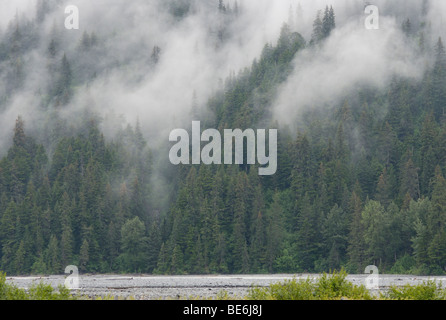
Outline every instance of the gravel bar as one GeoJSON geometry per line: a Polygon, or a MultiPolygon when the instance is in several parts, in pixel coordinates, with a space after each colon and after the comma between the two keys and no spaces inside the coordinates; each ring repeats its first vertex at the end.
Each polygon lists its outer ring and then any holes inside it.
{"type": "MultiPolygon", "coordinates": [[[[163,276],[141,275],[79,275],[79,289],[73,289],[72,293],[91,298],[96,297],[112,297],[117,299],[153,300],[164,299],[185,299],[189,298],[204,299],[213,299],[224,290],[231,298],[240,299],[244,297],[252,286],[267,286],[271,284],[294,278],[299,279],[316,278],[320,275],[308,274],[281,274],[279,275],[218,275],[196,276],[163,276]]],[[[415,285],[432,279],[445,285],[446,277],[432,277],[401,275],[379,275],[379,291],[385,290],[392,285],[402,286],[406,284],[415,285]]],[[[7,277],[7,283],[15,284],[17,287],[26,289],[35,284],[42,282],[49,284],[56,288],[64,283],[67,276],[61,275],[60,276],[24,277],[7,277]]],[[[369,275],[348,275],[346,279],[357,285],[365,284],[369,275]]]]}

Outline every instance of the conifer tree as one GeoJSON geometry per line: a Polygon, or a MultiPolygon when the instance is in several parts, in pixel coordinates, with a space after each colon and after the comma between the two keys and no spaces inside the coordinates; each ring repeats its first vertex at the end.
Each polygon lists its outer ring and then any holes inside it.
{"type": "Polygon", "coordinates": [[[26,253],[25,244],[23,240],[21,240],[19,245],[15,254],[14,262],[13,263],[15,272],[13,273],[21,275],[26,274],[26,253]]]}
{"type": "Polygon", "coordinates": [[[236,180],[234,206],[234,220],[232,238],[233,236],[233,247],[234,271],[237,273],[246,273],[249,269],[249,257],[247,239],[247,228],[246,224],[247,206],[246,200],[243,194],[247,186],[247,178],[245,172],[240,172],[236,180]]]}
{"type": "Polygon", "coordinates": [[[408,37],[411,35],[412,31],[412,27],[410,19],[409,18],[405,20],[402,25],[402,29],[405,35],[408,37]]]}
{"type": "Polygon", "coordinates": [[[155,65],[158,64],[159,61],[161,56],[161,48],[158,46],[154,46],[152,51],[151,58],[152,61],[155,65]]]}
{"type": "Polygon", "coordinates": [[[83,272],[84,272],[88,270],[89,256],[89,242],[86,240],[88,239],[84,239],[80,248],[79,255],[79,270],[83,272]]]}
{"type": "Polygon", "coordinates": [[[184,266],[183,253],[179,245],[175,245],[171,256],[170,268],[170,272],[173,274],[182,274],[184,271],[184,266]]]}
{"type": "Polygon", "coordinates": [[[402,198],[407,192],[412,198],[412,199],[416,200],[420,197],[419,180],[418,170],[413,162],[412,158],[409,158],[407,162],[405,163],[403,172],[402,173],[400,188],[400,194],[402,198]]]}
{"type": "Polygon", "coordinates": [[[361,214],[362,210],[362,206],[361,201],[355,191],[353,191],[351,196],[349,208],[350,214],[351,215],[348,242],[348,253],[350,262],[354,269],[356,273],[361,273],[366,265],[365,258],[364,227],[361,214]]]}
{"type": "Polygon", "coordinates": [[[15,126],[14,131],[13,144],[15,148],[26,148],[26,138],[24,126],[24,122],[21,116],[18,116],[15,126]]]}
{"type": "Polygon", "coordinates": [[[441,169],[438,165],[435,170],[435,178],[433,182],[432,202],[433,208],[432,215],[429,223],[433,233],[438,233],[443,231],[446,225],[446,180],[443,175],[441,169]]]}
{"type": "Polygon", "coordinates": [[[60,258],[60,251],[59,242],[56,235],[52,235],[47,247],[46,254],[46,263],[47,269],[50,273],[55,274],[61,274],[63,270],[61,265],[60,258]]]}
{"type": "Polygon", "coordinates": [[[269,272],[273,272],[274,263],[280,252],[282,247],[285,236],[284,210],[280,202],[280,195],[276,192],[273,197],[273,201],[270,207],[267,211],[268,220],[268,224],[266,234],[266,244],[265,261],[266,267],[269,272]]]}
{"type": "Polygon", "coordinates": [[[346,253],[347,241],[348,220],[345,217],[343,210],[336,203],[327,214],[324,219],[321,229],[321,231],[323,238],[325,256],[327,257],[327,263],[330,270],[335,270],[339,269],[346,253]]]}
{"type": "Polygon", "coordinates": [[[322,37],[324,38],[328,38],[335,27],[336,26],[335,19],[335,14],[332,5],[329,9],[328,4],[325,9],[324,15],[322,19],[322,37]]]}
{"type": "Polygon", "coordinates": [[[296,229],[297,228],[295,235],[296,237],[296,249],[300,268],[304,271],[310,271],[314,270],[314,261],[316,260],[319,253],[319,245],[321,241],[320,230],[317,226],[319,226],[321,222],[318,218],[318,214],[310,202],[310,198],[307,192],[303,198],[298,213],[296,229]]]}
{"type": "Polygon", "coordinates": [[[377,184],[375,200],[379,202],[386,208],[390,203],[390,184],[388,180],[387,171],[385,167],[383,171],[380,176],[377,184]]]}
{"type": "Polygon", "coordinates": [[[168,260],[168,255],[166,247],[164,241],[161,245],[158,257],[157,266],[155,270],[154,269],[154,273],[164,274],[168,272],[169,261],[168,260]]]}
{"type": "Polygon", "coordinates": [[[265,261],[265,241],[266,243],[264,219],[262,214],[263,213],[259,212],[256,219],[253,222],[253,232],[250,245],[249,252],[249,256],[251,260],[251,265],[250,270],[257,273],[263,269],[265,261]]]}
{"type": "Polygon", "coordinates": [[[321,15],[321,11],[318,11],[316,15],[316,17],[313,23],[313,30],[310,43],[311,45],[315,45],[319,43],[324,37],[324,32],[323,23],[321,15]]]}
{"type": "Polygon", "coordinates": [[[55,85],[54,95],[56,98],[56,106],[65,105],[69,102],[71,98],[73,93],[72,89],[73,75],[71,66],[65,53],[62,58],[60,66],[59,77],[55,85]]]}
{"type": "Polygon", "coordinates": [[[152,273],[156,269],[157,265],[158,258],[161,248],[161,237],[159,225],[159,221],[152,221],[152,222],[149,228],[147,242],[147,271],[152,273]]]}
{"type": "Polygon", "coordinates": [[[446,101],[446,53],[444,45],[441,36],[436,44],[435,51],[435,58],[436,58],[433,71],[432,80],[432,92],[433,108],[435,113],[436,119],[441,119],[445,116],[445,112],[444,101],[446,101]]]}
{"type": "Polygon", "coordinates": [[[222,13],[226,13],[226,7],[224,3],[223,4],[223,0],[219,0],[218,7],[219,12],[222,13]]]}

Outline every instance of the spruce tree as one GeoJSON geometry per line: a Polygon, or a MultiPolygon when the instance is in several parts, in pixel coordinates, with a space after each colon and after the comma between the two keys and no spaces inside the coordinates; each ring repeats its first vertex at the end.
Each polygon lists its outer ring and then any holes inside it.
{"type": "Polygon", "coordinates": [[[354,272],[358,273],[362,273],[366,265],[365,256],[364,226],[362,219],[362,205],[361,200],[358,196],[354,190],[351,196],[349,210],[351,216],[350,221],[348,242],[348,246],[347,251],[349,256],[349,260],[354,272]]]}
{"type": "Polygon", "coordinates": [[[72,211],[71,205],[72,203],[67,193],[64,193],[63,198],[63,202],[61,206],[61,219],[62,231],[60,244],[61,248],[61,263],[63,267],[73,264],[73,260],[74,240],[72,228],[72,211]]]}
{"type": "Polygon", "coordinates": [[[80,248],[79,255],[79,271],[84,272],[88,271],[89,257],[89,241],[88,243],[87,239],[84,239],[80,248]]]}
{"type": "Polygon", "coordinates": [[[316,15],[316,17],[313,23],[313,30],[310,43],[311,45],[315,45],[319,43],[324,37],[324,31],[323,22],[321,16],[321,11],[318,11],[316,15]]]}
{"type": "Polygon", "coordinates": [[[314,261],[316,261],[319,254],[319,250],[321,241],[320,228],[317,226],[320,226],[321,222],[318,218],[318,214],[313,206],[310,202],[310,198],[307,192],[303,198],[298,213],[295,237],[296,251],[299,263],[299,267],[304,271],[310,272],[314,270],[314,261]]]}
{"type": "Polygon", "coordinates": [[[240,172],[237,177],[235,187],[234,212],[234,218],[232,235],[233,251],[233,270],[237,273],[245,273],[249,271],[249,257],[247,239],[247,227],[246,223],[247,207],[246,198],[245,200],[244,192],[247,186],[247,178],[246,173],[240,172]]]}
{"type": "Polygon", "coordinates": [[[50,273],[55,274],[61,274],[63,271],[61,264],[61,262],[59,242],[56,235],[53,234],[48,244],[48,246],[46,250],[46,263],[47,269],[50,273]]]}
{"type": "Polygon", "coordinates": [[[56,99],[56,106],[66,105],[70,100],[72,96],[73,92],[72,88],[73,78],[73,74],[71,66],[65,53],[61,61],[59,73],[59,77],[55,85],[54,96],[56,99]]]}
{"type": "Polygon", "coordinates": [[[267,211],[268,225],[266,231],[266,244],[265,261],[266,267],[269,272],[273,272],[274,263],[280,252],[282,247],[285,234],[284,210],[281,204],[280,195],[277,191],[273,196],[273,201],[267,211]]]}
{"type": "Polygon", "coordinates": [[[433,182],[432,203],[433,209],[433,213],[430,220],[430,226],[433,233],[439,233],[443,231],[446,226],[446,180],[443,175],[440,166],[437,166],[435,172],[435,178],[433,182]]]}
{"type": "Polygon", "coordinates": [[[433,71],[432,80],[432,85],[433,87],[432,92],[433,106],[435,115],[437,120],[443,119],[445,115],[445,110],[444,103],[446,100],[446,53],[441,36],[436,44],[435,51],[435,56],[436,58],[433,71]]]}
{"type": "Polygon", "coordinates": [[[335,16],[334,12],[333,7],[330,7],[326,6],[324,14],[322,21],[322,37],[324,38],[328,38],[331,34],[332,31],[335,27],[335,16]]]}

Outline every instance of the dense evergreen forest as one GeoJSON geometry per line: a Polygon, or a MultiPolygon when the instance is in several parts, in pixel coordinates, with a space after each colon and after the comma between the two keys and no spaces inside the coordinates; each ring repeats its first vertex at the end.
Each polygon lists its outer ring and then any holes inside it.
{"type": "MultiPolygon", "coordinates": [[[[10,275],[63,273],[65,266],[76,265],[82,273],[134,272],[164,274],[320,272],[343,268],[352,273],[362,273],[367,265],[375,264],[382,273],[445,274],[446,265],[446,53],[442,38],[429,34],[428,21],[415,25],[408,18],[401,26],[405,40],[420,54],[426,54],[432,58],[422,80],[395,76],[388,87],[382,89],[360,84],[346,94],[342,102],[329,109],[313,108],[304,111],[296,123],[297,133],[293,128],[279,127],[278,154],[278,172],[272,176],[260,176],[254,165],[217,165],[163,166],[168,182],[168,208],[159,208],[155,203],[151,175],[160,168],[153,155],[167,152],[144,138],[144,123],[129,124],[108,140],[101,131],[101,117],[87,109],[75,126],[59,115],[76,94],[77,88],[95,77],[90,71],[91,57],[102,53],[100,33],[84,32],[75,57],[67,56],[56,36],[48,41],[46,54],[53,81],[39,95],[39,106],[47,116],[38,126],[41,135],[34,135],[37,129],[17,114],[8,150],[0,162],[0,269],[10,275]]],[[[191,119],[200,120],[207,128],[278,128],[271,110],[278,89],[293,71],[294,61],[301,50],[313,50],[314,56],[337,26],[335,6],[314,13],[313,33],[311,39],[305,39],[289,23],[284,23],[277,42],[266,44],[251,66],[230,75],[206,104],[207,113],[192,109],[191,119]]],[[[20,89],[27,75],[23,55],[43,41],[33,32],[45,15],[45,1],[40,1],[41,7],[34,21],[16,18],[0,38],[0,74],[9,85],[1,89],[0,109],[6,105],[10,96],[20,89]]],[[[230,6],[220,1],[214,6],[227,24],[236,19],[240,9],[236,2],[230,6]]],[[[183,1],[170,1],[172,16],[179,20],[191,10],[183,1]]],[[[164,51],[155,46],[147,63],[155,65],[164,51]]],[[[224,25],[216,34],[217,41],[224,42],[231,29],[224,25]]]]}

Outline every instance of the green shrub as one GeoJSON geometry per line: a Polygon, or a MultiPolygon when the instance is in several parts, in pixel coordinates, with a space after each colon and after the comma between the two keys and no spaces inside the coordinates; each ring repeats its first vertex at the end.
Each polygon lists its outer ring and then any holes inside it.
{"type": "Polygon", "coordinates": [[[345,270],[341,270],[339,273],[334,272],[330,275],[325,273],[320,277],[316,283],[315,295],[318,300],[327,300],[340,299],[342,298],[366,300],[372,299],[372,297],[367,289],[362,284],[361,286],[353,285],[350,281],[346,280],[347,274],[345,270]]]}
{"type": "Polygon", "coordinates": [[[27,298],[26,292],[24,290],[20,289],[13,285],[9,284],[6,283],[6,274],[2,272],[0,272],[0,300],[26,300],[27,298]]]}
{"type": "Polygon", "coordinates": [[[314,281],[309,278],[302,280],[293,279],[271,285],[265,288],[261,287],[252,287],[248,294],[248,299],[257,300],[332,300],[346,298],[346,299],[369,300],[373,298],[367,289],[363,286],[357,286],[346,280],[347,273],[342,269],[339,273],[334,272],[329,275],[325,273],[320,277],[314,281]]]}
{"type": "Polygon", "coordinates": [[[64,286],[60,285],[58,287],[58,291],[54,290],[52,286],[42,282],[38,284],[33,286],[29,290],[29,299],[32,300],[68,300],[72,299],[69,289],[64,286]]]}
{"type": "Polygon", "coordinates": [[[441,285],[437,284],[433,281],[427,281],[417,285],[407,285],[400,287],[395,286],[391,286],[388,292],[381,296],[386,299],[397,300],[445,300],[446,297],[445,290],[441,288],[441,285]]]}
{"type": "Polygon", "coordinates": [[[0,273],[0,300],[66,300],[75,299],[70,295],[70,290],[63,286],[59,286],[57,291],[50,285],[46,284],[42,282],[31,287],[28,292],[23,289],[17,288],[15,285],[6,283],[6,274],[1,272],[0,273]]]}
{"type": "Polygon", "coordinates": [[[293,279],[291,280],[286,280],[282,283],[271,284],[268,288],[256,287],[251,288],[248,294],[248,299],[255,300],[313,300],[314,298],[313,293],[314,287],[310,279],[300,280],[293,279]]]}

